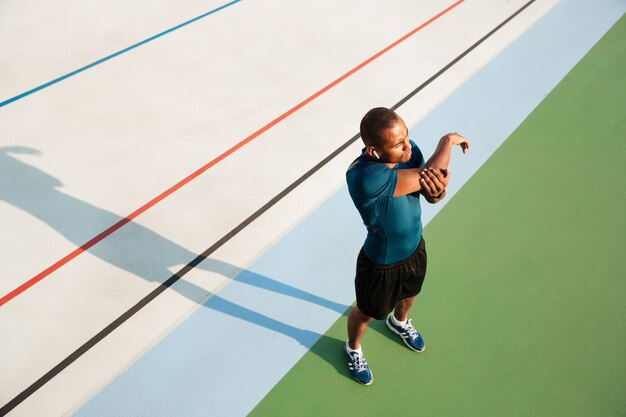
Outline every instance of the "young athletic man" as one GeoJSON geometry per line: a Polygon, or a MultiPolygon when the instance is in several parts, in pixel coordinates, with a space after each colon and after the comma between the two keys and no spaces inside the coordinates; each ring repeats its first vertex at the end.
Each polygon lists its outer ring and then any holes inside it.
{"type": "Polygon", "coordinates": [[[345,347],[349,367],[356,380],[366,386],[373,382],[373,376],[368,366],[361,348],[360,341],[369,322],[374,319],[385,320],[388,328],[399,336],[412,351],[421,352],[425,349],[424,341],[407,317],[416,295],[420,292],[426,271],[426,251],[422,234],[420,194],[430,203],[436,203],[444,198],[449,176],[448,167],[452,145],[459,145],[465,154],[470,143],[458,133],[450,133],[441,138],[433,155],[426,163],[417,145],[409,139],[407,127],[402,119],[393,111],[381,107],[370,110],[361,120],[360,131],[365,147],[360,155],[348,168],[346,178],[350,195],[363,220],[368,232],[365,242],[358,256],[355,283],[357,303],[350,313],[348,319],[348,340],[345,347]]]}

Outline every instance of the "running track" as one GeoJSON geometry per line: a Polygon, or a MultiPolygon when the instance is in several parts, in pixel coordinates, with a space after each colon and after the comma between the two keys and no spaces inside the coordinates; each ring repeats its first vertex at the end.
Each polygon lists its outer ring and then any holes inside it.
{"type": "MultiPolygon", "coordinates": [[[[411,35],[415,33],[422,28],[426,24],[421,25],[405,35],[406,37],[399,38],[396,42],[388,45],[388,47],[381,49],[379,53],[371,57],[358,66],[349,71],[339,78],[335,79],[332,83],[327,85],[321,90],[304,100],[290,110],[285,113],[265,126],[243,140],[245,141],[240,142],[219,155],[217,158],[213,159],[210,163],[206,165],[201,169],[197,171],[172,187],[155,199],[151,200],[149,204],[143,205],[141,209],[137,210],[130,215],[125,217],[116,224],[122,226],[126,224],[135,217],[142,213],[149,208],[173,192],[189,182],[198,175],[203,172],[211,166],[222,160],[229,155],[242,146],[255,138],[263,133],[268,129],[273,126],[304,106],[320,95],[336,85],[340,82],[360,69],[364,67],[363,66],[368,64],[383,53],[387,52],[390,48],[399,44],[399,41],[406,39],[411,35]]],[[[90,246],[78,248],[74,257],[81,253],[90,247],[97,243],[105,237],[109,235],[120,227],[111,227],[109,232],[105,236],[101,236],[98,240],[99,235],[94,238],[96,241],[92,243],[85,244],[90,246]]],[[[194,266],[194,262],[197,263],[202,259],[197,258],[197,260],[192,262],[187,266],[194,266]]],[[[9,301],[3,298],[3,302],[9,301]]],[[[584,50],[584,45],[580,47],[584,50]]],[[[350,140],[354,142],[354,138],[350,140]]],[[[165,285],[164,288],[165,288],[169,285],[165,285]]],[[[498,27],[495,24],[494,27],[498,27]]],[[[600,31],[603,29],[599,29],[600,31]]],[[[340,150],[343,148],[339,148],[340,150]]],[[[88,241],[92,242],[92,240],[88,241]]],[[[349,300],[345,302],[349,302],[349,300]]]]}

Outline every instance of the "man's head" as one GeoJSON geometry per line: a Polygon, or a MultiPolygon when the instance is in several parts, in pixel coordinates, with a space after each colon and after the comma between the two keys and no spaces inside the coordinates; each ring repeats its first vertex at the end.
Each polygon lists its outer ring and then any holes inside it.
{"type": "Polygon", "coordinates": [[[401,162],[409,162],[411,155],[411,147],[409,141],[408,130],[402,118],[390,109],[380,107],[369,110],[361,121],[360,128],[361,137],[366,146],[365,152],[371,159],[392,165],[401,162]]]}

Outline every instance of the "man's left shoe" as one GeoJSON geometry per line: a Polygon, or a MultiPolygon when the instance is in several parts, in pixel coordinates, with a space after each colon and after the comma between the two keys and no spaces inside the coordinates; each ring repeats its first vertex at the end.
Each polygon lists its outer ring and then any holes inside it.
{"type": "Polygon", "coordinates": [[[386,322],[387,327],[392,331],[400,336],[406,345],[412,350],[418,352],[423,352],[425,349],[425,345],[424,341],[422,337],[415,329],[412,325],[410,318],[404,326],[399,326],[394,323],[392,317],[393,313],[387,317],[386,322]]]}

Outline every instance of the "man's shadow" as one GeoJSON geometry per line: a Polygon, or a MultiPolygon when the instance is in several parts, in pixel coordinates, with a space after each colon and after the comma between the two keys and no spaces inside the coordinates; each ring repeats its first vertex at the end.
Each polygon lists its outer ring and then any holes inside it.
{"type": "MultiPolygon", "coordinates": [[[[98,233],[123,220],[120,216],[64,193],[58,189],[62,184],[59,180],[34,167],[11,156],[16,154],[29,155],[40,155],[39,151],[31,148],[14,146],[0,148],[0,199],[30,214],[50,226],[77,247],[84,245],[98,233]]],[[[131,221],[111,235],[88,249],[89,253],[111,264],[145,280],[162,283],[173,275],[171,268],[186,265],[199,255],[143,226],[131,221]]],[[[189,299],[206,307],[291,337],[307,348],[311,348],[319,338],[332,344],[345,343],[308,330],[295,327],[254,311],[214,294],[181,278],[171,288],[189,299]]],[[[217,273],[241,283],[305,301],[344,314],[349,306],[316,295],[252,271],[246,270],[216,259],[205,258],[196,268],[217,273]]],[[[337,365],[337,360],[333,359],[328,362],[337,365]]]]}

